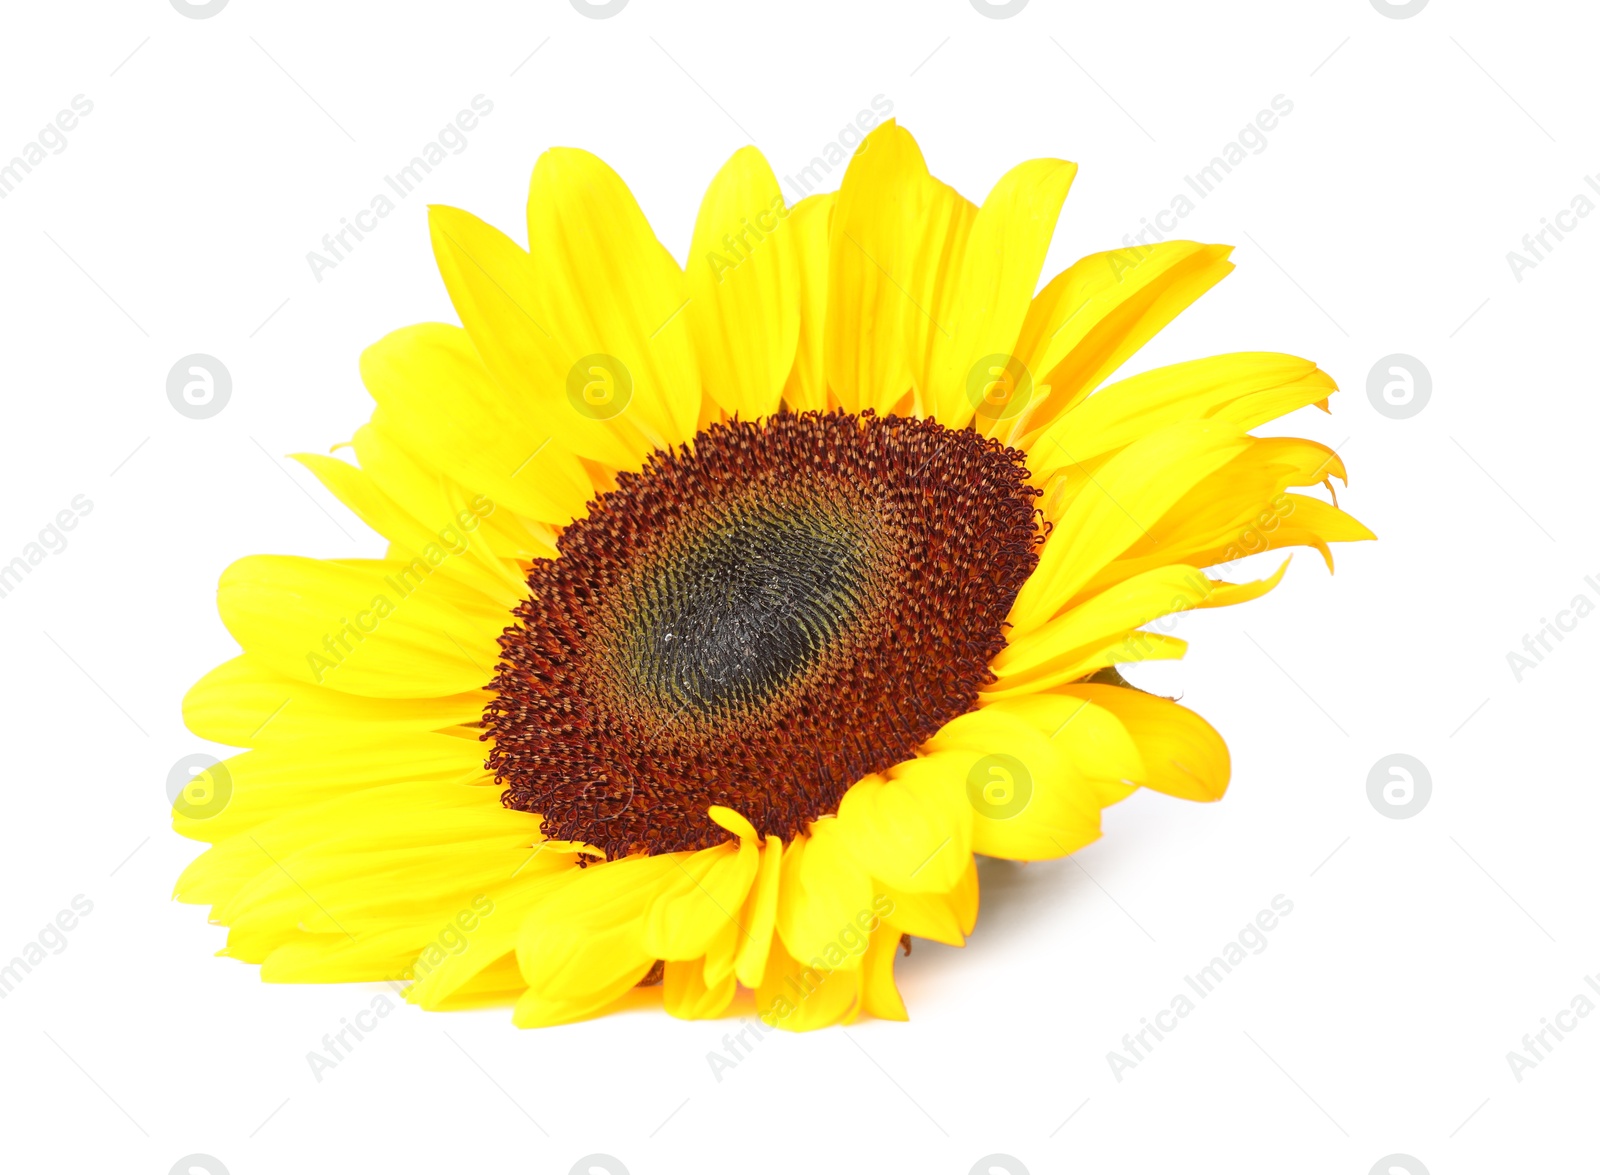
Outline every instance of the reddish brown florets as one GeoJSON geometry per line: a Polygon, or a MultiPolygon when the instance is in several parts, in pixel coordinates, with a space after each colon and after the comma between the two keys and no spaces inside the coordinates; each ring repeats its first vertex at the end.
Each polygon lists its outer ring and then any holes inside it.
{"type": "Polygon", "coordinates": [[[676,453],[657,453],[638,474],[625,474],[558,538],[559,558],[535,562],[528,575],[529,596],[501,638],[502,655],[485,718],[490,760],[507,806],[541,815],[546,837],[592,844],[610,857],[703,848],[728,838],[705,814],[712,803],[737,809],[761,831],[789,839],[836,806],[854,781],[906,759],[945,722],[973,707],[993,656],[1005,645],[1002,622],[1035,564],[1040,536],[1022,454],[968,430],[951,430],[929,420],[836,413],[790,414],[713,426],[676,453]]]}

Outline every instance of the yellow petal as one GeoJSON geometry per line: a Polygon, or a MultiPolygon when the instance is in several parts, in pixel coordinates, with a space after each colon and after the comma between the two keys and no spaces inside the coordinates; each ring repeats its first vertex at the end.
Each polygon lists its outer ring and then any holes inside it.
{"type": "Polygon", "coordinates": [[[1082,679],[1103,668],[1153,661],[1183,659],[1189,645],[1182,639],[1140,629],[1108,640],[1101,644],[1078,649],[1041,667],[1020,673],[983,688],[980,697],[986,701],[1012,700],[1082,679]]]}
{"type": "Polygon", "coordinates": [[[738,981],[747,987],[756,988],[761,984],[775,930],[783,853],[782,842],[775,836],[768,836],[761,851],[760,866],[740,915],[740,923],[744,929],[737,946],[735,969],[738,981]]]}
{"type": "Polygon", "coordinates": [[[535,855],[519,863],[518,872],[491,896],[492,910],[479,916],[477,925],[465,933],[467,945],[462,951],[451,950],[436,964],[413,965],[413,984],[405,991],[408,1001],[429,1010],[447,1006],[488,970],[504,968],[506,958],[512,961],[489,990],[504,991],[525,989],[526,983],[515,963],[515,952],[523,922],[542,896],[561,883],[556,876],[570,866],[571,858],[552,853],[535,855]]]}
{"type": "Polygon", "coordinates": [[[540,277],[547,323],[568,364],[595,352],[616,357],[631,375],[633,401],[616,420],[636,418],[641,432],[654,437],[659,448],[687,441],[693,434],[701,410],[701,382],[689,325],[682,313],[689,299],[683,272],[656,237],[623,180],[600,159],[582,150],[558,147],[542,154],[531,177],[527,207],[529,253],[540,277]]]}
{"type": "Polygon", "coordinates": [[[439,482],[435,522],[442,515],[446,521],[432,529],[380,488],[370,472],[337,458],[314,454],[292,455],[372,529],[391,541],[386,557],[408,564],[419,559],[426,567],[428,554],[448,550],[472,555],[468,558],[453,557],[440,561],[437,570],[463,586],[500,602],[509,611],[521,599],[522,577],[513,558],[534,553],[502,544],[502,531],[483,526],[483,521],[497,506],[482,495],[471,501],[464,496],[452,501],[444,484],[439,482]]]}
{"type": "Polygon", "coordinates": [[[480,743],[433,733],[395,733],[380,739],[354,739],[328,743],[309,755],[304,745],[277,745],[240,754],[224,760],[213,774],[223,780],[211,796],[195,801],[181,799],[174,812],[174,829],[184,836],[213,842],[245,832],[265,821],[343,795],[393,783],[430,781],[465,782],[484,777],[485,747],[480,743]]]}
{"type": "Polygon", "coordinates": [[[1085,588],[1092,592],[1153,567],[1179,562],[1200,566],[1225,564],[1262,551],[1300,545],[1316,547],[1332,570],[1331,542],[1368,540],[1375,536],[1363,524],[1329,504],[1308,496],[1285,492],[1288,485],[1313,484],[1342,473],[1342,464],[1323,446],[1290,438],[1248,438],[1248,447],[1208,475],[1163,513],[1123,555],[1098,570],[1085,588]]]}
{"type": "Polygon", "coordinates": [[[846,411],[890,410],[926,381],[933,357],[935,335],[950,337],[962,250],[978,210],[952,189],[932,178],[912,137],[891,120],[869,133],[850,162],[835,202],[830,226],[828,311],[825,358],[829,387],[846,411]]]}
{"type": "Polygon", "coordinates": [[[829,280],[829,227],[835,196],[832,192],[804,198],[790,211],[787,224],[794,248],[799,289],[800,320],[794,365],[784,389],[784,399],[792,411],[823,411],[829,407],[829,402],[824,353],[826,332],[829,280]]]}
{"type": "Polygon", "coordinates": [[[1037,569],[1019,593],[1009,619],[1018,631],[1027,631],[1055,615],[1094,577],[1095,573],[1148,534],[1149,528],[1192,487],[1249,446],[1251,440],[1230,423],[1190,421],[1172,425],[1125,448],[1096,472],[1090,485],[1071,502],[1045,542],[1037,569]]]}
{"type": "Polygon", "coordinates": [[[1197,607],[1210,608],[1243,603],[1263,596],[1275,588],[1282,580],[1291,561],[1286,558],[1272,575],[1267,578],[1238,584],[1221,581],[1211,581],[1211,594],[1197,607]]]}
{"type": "Polygon", "coordinates": [[[1143,762],[1143,771],[1128,780],[1185,800],[1210,801],[1222,798],[1230,776],[1230,757],[1223,738],[1199,715],[1165,698],[1117,686],[1085,684],[1067,687],[1062,692],[1081,697],[1114,714],[1137,746],[1143,762]]]}
{"type": "Polygon", "coordinates": [[[1116,451],[1160,428],[1184,420],[1218,418],[1246,430],[1294,409],[1312,404],[1324,404],[1336,387],[1333,380],[1309,361],[1292,356],[1267,353],[1242,353],[1217,356],[1159,368],[1105,386],[1030,438],[1030,469],[1040,480],[1070,461],[1064,450],[1055,446],[1051,438],[1061,438],[1078,463],[1116,451]]]}
{"type": "Polygon", "coordinates": [[[1164,616],[1199,606],[1211,594],[1211,582],[1195,567],[1179,564],[1147,571],[1106,589],[1038,628],[1013,634],[1007,647],[991,661],[991,668],[1005,686],[1008,678],[1031,673],[1063,663],[1120,635],[1136,645],[1140,628],[1164,616]]]}
{"type": "Polygon", "coordinates": [[[799,262],[787,207],[772,171],[758,150],[747,146],[735,153],[714,178],[702,202],[694,230],[687,273],[688,315],[706,391],[728,414],[748,419],[763,417],[775,411],[794,360],[800,325],[799,262]]]}
{"type": "Polygon", "coordinates": [[[669,1013],[681,1019],[710,1019],[722,1015],[732,1001],[737,989],[737,982],[731,972],[708,986],[704,968],[704,960],[697,959],[681,962],[668,961],[664,966],[663,983],[663,1005],[669,1013]]]}
{"type": "MultiPolygon", "coordinates": [[[[936,359],[929,378],[936,417],[952,428],[966,424],[983,401],[973,396],[973,369],[982,363],[986,372],[992,357],[1004,362],[1013,358],[1063,202],[1077,172],[1076,164],[1054,159],[1036,159],[1013,168],[994,187],[975,216],[964,248],[948,340],[938,331],[932,337],[936,359]]],[[[1001,406],[985,405],[980,415],[980,427],[1021,410],[1026,404],[1013,400],[1001,406]]]]}
{"type": "Polygon", "coordinates": [[[900,935],[886,925],[873,934],[861,969],[860,988],[860,1011],[881,1019],[904,1021],[909,1018],[903,1001],[894,982],[894,963],[900,947],[900,935]]]}
{"type": "Polygon", "coordinates": [[[431,322],[394,331],[362,352],[361,375],[368,390],[403,443],[419,455],[425,463],[506,508],[533,519],[562,525],[581,512],[595,490],[577,457],[546,426],[550,421],[530,404],[492,379],[465,329],[431,322]]]}
{"type": "Polygon", "coordinates": [[[713,940],[730,931],[745,932],[736,920],[758,871],[760,851],[754,839],[743,839],[736,845],[724,845],[688,854],[669,854],[679,868],[659,886],[644,924],[643,947],[653,958],[682,961],[704,956],[713,940]]]}
{"type": "Polygon", "coordinates": [[[186,693],[183,703],[184,723],[193,734],[211,741],[242,747],[296,744],[412,732],[443,730],[480,720],[488,695],[482,689],[440,698],[384,699],[364,697],[312,684],[276,671],[260,658],[248,654],[229,660],[207,674],[186,693]]]}
{"type": "Polygon", "coordinates": [[[770,1026],[791,1031],[807,1031],[843,1022],[854,1014],[858,1002],[860,967],[833,969],[823,966],[801,964],[789,954],[779,936],[773,936],[769,957],[756,996],[756,1006],[761,1019],[770,1026]]]}
{"type": "MultiPolygon", "coordinates": [[[[654,366],[646,367],[637,330],[631,324],[638,311],[624,298],[590,289],[587,300],[598,304],[583,309],[584,296],[572,289],[571,261],[563,265],[533,258],[502,233],[461,210],[436,205],[429,210],[435,258],[457,312],[483,362],[508,398],[572,452],[613,469],[636,467],[649,452],[686,438],[686,432],[675,424],[681,388],[664,386],[654,366]],[[554,307],[563,307],[559,323],[554,307]]],[[[689,396],[698,410],[698,375],[689,396]]],[[[683,350],[688,350],[686,328],[681,326],[683,350]]],[[[668,340],[663,351],[675,350],[668,340]]]]}
{"type": "Polygon", "coordinates": [[[674,854],[602,862],[575,872],[541,900],[524,920],[517,946],[518,961],[529,989],[519,1000],[513,1019],[520,1028],[566,1022],[598,1013],[628,993],[657,961],[643,946],[645,919],[659,887],[680,871],[674,854]]]}
{"type": "Polygon", "coordinates": [[[525,575],[515,559],[528,557],[554,533],[548,525],[527,520],[480,493],[473,493],[433,468],[399,443],[383,410],[376,410],[370,423],[355,431],[351,445],[363,470],[390,499],[425,529],[389,557],[421,559],[468,586],[490,585],[479,590],[507,612],[526,595],[525,575]]]}
{"type": "Polygon", "coordinates": [[[1077,777],[1050,739],[1000,701],[951,720],[928,743],[929,759],[965,784],[973,813],[973,852],[1023,861],[1063,856],[1098,838],[1100,828],[1098,794],[1077,777]]]}
{"type": "Polygon", "coordinates": [[[1228,248],[1172,240],[1134,254],[1124,249],[1085,257],[1054,278],[1033,302],[1016,351],[1044,393],[1034,397],[1016,425],[1019,435],[1031,435],[1083,398],[1162,328],[1233,269],[1228,248]]]}
{"type": "Polygon", "coordinates": [[[784,855],[776,923],[778,935],[789,954],[812,965],[851,969],[859,965],[860,954],[852,949],[852,941],[861,934],[860,923],[872,917],[872,893],[868,875],[853,859],[830,819],[813,823],[811,835],[791,842],[784,855]]]}
{"type": "Polygon", "coordinates": [[[1131,735],[1115,715],[1089,698],[1066,692],[1044,692],[1006,698],[1005,710],[1047,737],[1076,782],[1102,808],[1126,798],[1138,785],[1127,782],[1142,773],[1144,762],[1131,735]]]}
{"type": "Polygon", "coordinates": [[[454,1011],[513,1005],[526,989],[519,970],[514,952],[508,951],[492,962],[476,970],[468,979],[451,989],[449,995],[424,1003],[421,995],[413,996],[419,986],[415,984],[405,990],[407,1000],[427,1010],[445,1010],[454,1011]]]}
{"type": "Polygon", "coordinates": [[[903,933],[955,946],[963,946],[975,923],[978,903],[978,880],[975,860],[969,857],[966,868],[957,884],[950,891],[939,893],[909,893],[878,883],[888,901],[883,921],[893,927],[895,937],[903,933]]]}
{"type": "Polygon", "coordinates": [[[956,884],[971,857],[971,813],[959,784],[942,772],[926,770],[918,759],[899,765],[892,778],[873,775],[855,783],[842,799],[832,830],[859,866],[875,878],[902,891],[946,891],[956,884]]]}
{"type": "Polygon", "coordinates": [[[453,587],[423,560],[414,566],[379,560],[320,560],[286,556],[253,556],[237,561],[224,572],[218,590],[218,608],[225,625],[246,651],[284,675],[347,692],[386,698],[444,697],[484,686],[492,676],[505,616],[502,606],[476,593],[453,587]]]}

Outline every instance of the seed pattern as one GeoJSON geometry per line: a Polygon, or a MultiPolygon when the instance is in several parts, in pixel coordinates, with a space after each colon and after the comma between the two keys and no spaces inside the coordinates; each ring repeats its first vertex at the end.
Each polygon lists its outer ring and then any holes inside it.
{"type": "Polygon", "coordinates": [[[483,719],[490,763],[508,807],[541,815],[544,836],[592,845],[609,857],[705,848],[728,838],[705,814],[714,803],[738,810],[762,832],[790,839],[836,807],[854,781],[910,757],[943,723],[974,706],[991,658],[1005,646],[1004,619],[1036,561],[1041,534],[1022,454],[993,440],[926,420],[835,411],[713,425],[675,452],[656,452],[639,473],[625,474],[558,538],[558,558],[533,563],[526,598],[501,638],[501,658],[483,719]]]}

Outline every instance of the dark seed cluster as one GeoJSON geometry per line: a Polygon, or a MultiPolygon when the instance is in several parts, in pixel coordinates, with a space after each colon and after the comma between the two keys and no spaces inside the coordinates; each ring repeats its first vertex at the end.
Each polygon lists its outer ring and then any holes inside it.
{"type": "Polygon", "coordinates": [[[500,639],[502,653],[483,725],[506,806],[541,815],[546,837],[590,844],[611,857],[706,848],[728,838],[705,814],[714,803],[740,811],[763,833],[789,839],[835,808],[854,781],[907,758],[949,719],[971,708],[1004,641],[1003,620],[1036,562],[1040,535],[1022,453],[974,433],[911,417],[797,413],[712,426],[676,452],[657,452],[639,474],[625,474],[559,537],[557,559],[536,561],[528,576],[529,595],[500,639]]]}

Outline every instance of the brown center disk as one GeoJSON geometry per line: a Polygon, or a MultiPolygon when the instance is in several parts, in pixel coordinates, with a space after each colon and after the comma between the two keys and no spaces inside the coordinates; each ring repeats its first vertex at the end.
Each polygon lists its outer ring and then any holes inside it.
{"type": "Polygon", "coordinates": [[[705,814],[710,804],[726,805],[785,842],[836,807],[853,782],[908,758],[948,720],[972,708],[1004,641],[1004,618],[1036,562],[1041,538],[1022,454],[968,430],[950,430],[931,420],[836,413],[789,414],[712,426],[676,453],[658,452],[560,535],[557,559],[535,561],[528,575],[529,595],[500,639],[502,654],[483,724],[505,806],[541,815],[545,837],[590,844],[610,857],[705,848],[729,839],[705,814]]]}

